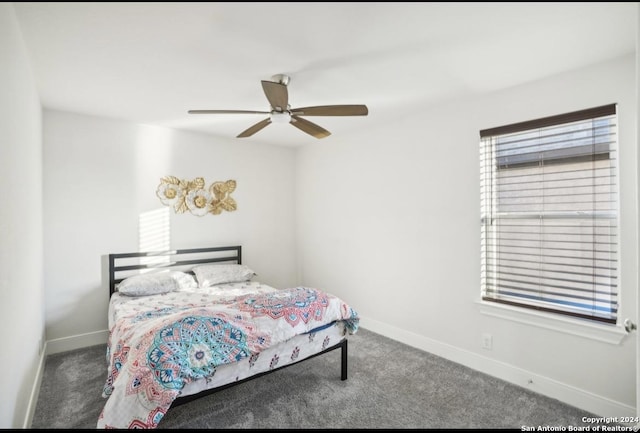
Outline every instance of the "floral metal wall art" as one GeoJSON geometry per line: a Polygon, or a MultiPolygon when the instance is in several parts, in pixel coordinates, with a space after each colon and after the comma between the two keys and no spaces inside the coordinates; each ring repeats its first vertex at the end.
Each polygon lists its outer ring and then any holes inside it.
{"type": "Polygon", "coordinates": [[[231,212],[237,210],[237,205],[234,199],[230,194],[236,189],[236,180],[219,181],[215,182],[206,189],[204,178],[198,177],[193,180],[188,180],[180,179],[174,176],[166,176],[161,178],[161,182],[157,189],[156,193],[163,205],[172,206],[176,213],[184,213],[188,211],[197,216],[202,216],[208,213],[216,215],[220,214],[223,210],[231,212]]]}

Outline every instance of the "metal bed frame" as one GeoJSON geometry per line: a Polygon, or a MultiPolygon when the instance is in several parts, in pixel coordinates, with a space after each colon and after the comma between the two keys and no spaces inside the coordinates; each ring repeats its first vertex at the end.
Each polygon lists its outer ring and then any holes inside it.
{"type": "MultiPolygon", "coordinates": [[[[109,297],[117,291],[117,284],[129,276],[136,275],[145,272],[150,272],[166,270],[179,270],[192,274],[191,268],[196,265],[208,263],[231,263],[242,264],[242,246],[225,246],[219,247],[184,249],[150,252],[113,253],[108,255],[109,265],[109,297]]],[[[175,407],[225,389],[263,376],[337,349],[341,349],[341,381],[347,380],[347,341],[345,337],[341,342],[312,355],[289,364],[256,374],[247,378],[189,395],[178,397],[173,403],[171,407],[175,407]]]]}

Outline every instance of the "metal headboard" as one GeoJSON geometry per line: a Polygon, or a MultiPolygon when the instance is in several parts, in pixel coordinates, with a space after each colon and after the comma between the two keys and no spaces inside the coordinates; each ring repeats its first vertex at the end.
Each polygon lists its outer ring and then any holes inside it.
{"type": "Polygon", "coordinates": [[[187,249],[153,252],[112,253],[108,255],[109,261],[109,297],[116,291],[116,285],[129,276],[162,270],[179,270],[191,273],[191,268],[195,265],[207,263],[228,262],[242,264],[242,246],[226,246],[218,247],[187,249]]]}

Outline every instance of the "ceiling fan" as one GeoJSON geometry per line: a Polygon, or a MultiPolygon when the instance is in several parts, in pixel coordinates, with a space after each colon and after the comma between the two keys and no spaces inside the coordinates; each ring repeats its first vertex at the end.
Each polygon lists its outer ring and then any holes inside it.
{"type": "Polygon", "coordinates": [[[334,105],[291,108],[289,104],[287,86],[290,81],[290,77],[283,74],[273,75],[271,81],[261,80],[263,90],[270,105],[270,111],[230,110],[188,110],[189,114],[240,114],[244,113],[255,114],[269,114],[267,118],[253,125],[239,134],[238,138],[249,137],[274,122],[283,123],[289,123],[307,134],[319,139],[329,136],[330,132],[316,124],[305,119],[300,116],[364,116],[368,114],[368,109],[366,105],[334,105]]]}

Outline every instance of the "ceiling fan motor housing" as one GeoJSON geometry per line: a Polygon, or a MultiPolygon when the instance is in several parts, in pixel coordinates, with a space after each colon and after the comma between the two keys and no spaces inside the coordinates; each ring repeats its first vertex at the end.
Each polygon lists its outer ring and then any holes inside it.
{"type": "Polygon", "coordinates": [[[290,112],[286,111],[280,112],[276,111],[272,111],[274,112],[271,112],[270,117],[271,121],[275,123],[289,123],[291,120],[291,116],[290,112]]]}

